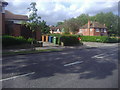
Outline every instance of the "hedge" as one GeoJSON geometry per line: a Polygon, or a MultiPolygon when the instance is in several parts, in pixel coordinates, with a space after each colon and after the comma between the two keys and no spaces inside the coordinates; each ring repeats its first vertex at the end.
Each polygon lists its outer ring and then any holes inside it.
{"type": "Polygon", "coordinates": [[[48,34],[51,36],[59,38],[58,39],[57,45],[58,43],[60,45],[62,41],[64,44],[64,46],[71,46],[75,45],[82,44],[78,39],[79,35],[75,35],[65,34],[48,34]]]}
{"type": "Polygon", "coordinates": [[[82,41],[89,42],[96,42],[109,43],[117,43],[119,40],[116,38],[114,38],[106,36],[80,36],[82,41]]]}
{"type": "Polygon", "coordinates": [[[25,39],[25,38],[21,36],[17,37],[7,35],[3,35],[5,36],[2,36],[2,43],[3,47],[11,46],[25,44],[29,44],[35,39],[29,38],[30,39],[25,39]]]}
{"type": "Polygon", "coordinates": [[[62,37],[61,35],[60,41],[64,43],[64,46],[71,46],[80,44],[80,40],[79,42],[78,37],[74,36],[70,35],[72,36],[68,35],[63,35],[62,37]]]}

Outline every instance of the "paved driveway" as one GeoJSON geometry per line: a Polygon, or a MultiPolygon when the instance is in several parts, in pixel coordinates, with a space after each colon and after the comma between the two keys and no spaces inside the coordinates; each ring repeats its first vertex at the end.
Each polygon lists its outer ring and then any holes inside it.
{"type": "Polygon", "coordinates": [[[108,45],[108,44],[103,47],[94,47],[83,49],[77,47],[77,49],[70,49],[63,51],[47,53],[30,54],[26,55],[20,55],[5,57],[3,57],[3,79],[0,80],[0,82],[3,82],[3,88],[117,88],[118,86],[118,49],[117,44],[108,45]]]}

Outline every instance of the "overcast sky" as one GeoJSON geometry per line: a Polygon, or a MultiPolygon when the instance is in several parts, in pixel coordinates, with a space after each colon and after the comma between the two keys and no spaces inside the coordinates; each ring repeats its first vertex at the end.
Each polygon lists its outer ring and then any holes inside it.
{"type": "Polygon", "coordinates": [[[8,7],[7,5],[6,10],[8,10],[16,14],[19,14],[28,15],[28,13],[29,13],[27,9],[30,5],[31,2],[36,2],[37,6],[36,7],[38,10],[38,15],[40,15],[42,19],[43,19],[48,23],[46,24],[53,25],[57,23],[57,22],[62,21],[66,19],[69,19],[70,18],[79,16],[81,14],[86,13],[84,14],[94,15],[100,12],[108,12],[112,11],[114,14],[118,14],[118,1],[120,0],[4,0],[8,2],[8,7]]]}

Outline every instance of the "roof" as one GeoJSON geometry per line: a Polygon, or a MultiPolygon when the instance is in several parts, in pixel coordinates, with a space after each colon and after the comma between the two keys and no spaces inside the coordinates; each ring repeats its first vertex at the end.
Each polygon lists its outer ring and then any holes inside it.
{"type": "Polygon", "coordinates": [[[5,19],[10,20],[28,20],[28,16],[24,15],[20,15],[14,14],[11,12],[7,10],[5,10],[5,19]]]}
{"type": "MultiPolygon", "coordinates": [[[[94,22],[96,21],[90,23],[90,28],[107,28],[105,25],[101,24],[98,22],[94,22]]],[[[88,23],[86,24],[85,25],[81,27],[81,29],[85,29],[88,28],[88,23]]]]}
{"type": "Polygon", "coordinates": [[[51,30],[62,29],[62,25],[58,25],[60,26],[55,27],[57,26],[50,26],[50,28],[51,30]]]}

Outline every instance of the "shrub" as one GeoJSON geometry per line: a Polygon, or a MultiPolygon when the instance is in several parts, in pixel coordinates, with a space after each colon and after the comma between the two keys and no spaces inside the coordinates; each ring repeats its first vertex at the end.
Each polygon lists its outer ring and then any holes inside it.
{"type": "Polygon", "coordinates": [[[60,41],[64,43],[65,46],[70,46],[80,44],[80,43],[77,36],[71,35],[63,35],[62,37],[61,35],[60,41]]]}
{"type": "Polygon", "coordinates": [[[80,35],[73,35],[67,33],[63,34],[49,34],[50,36],[57,37],[57,44],[59,44],[60,45],[62,41],[66,47],[67,46],[79,44],[81,43],[78,39],[79,36],[80,38],[80,35]]]}
{"type": "Polygon", "coordinates": [[[35,44],[38,42],[36,40],[32,38],[28,38],[27,41],[30,45],[32,42],[35,44]]]}
{"type": "Polygon", "coordinates": [[[17,37],[7,35],[3,35],[5,36],[2,36],[2,43],[3,47],[10,46],[18,45],[23,44],[29,43],[27,42],[29,41],[21,36],[17,37]]]}
{"type": "Polygon", "coordinates": [[[109,38],[108,38],[106,42],[109,43],[115,43],[119,42],[117,38],[113,37],[115,38],[111,37],[109,38]]]}

